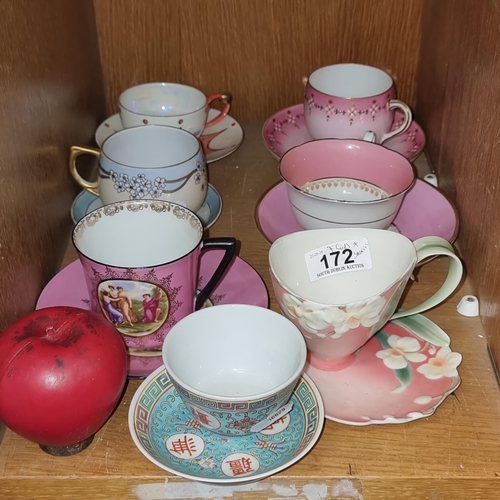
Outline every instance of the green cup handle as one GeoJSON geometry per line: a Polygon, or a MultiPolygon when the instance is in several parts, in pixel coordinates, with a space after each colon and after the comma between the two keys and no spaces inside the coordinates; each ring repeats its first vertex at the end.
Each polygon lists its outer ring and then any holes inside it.
{"type": "Polygon", "coordinates": [[[393,315],[390,319],[392,320],[423,312],[436,306],[442,302],[453,293],[461,281],[463,273],[463,266],[461,260],[455,253],[453,248],[449,242],[442,238],[430,236],[419,239],[413,242],[417,252],[417,264],[422,261],[430,257],[440,255],[449,257],[450,263],[447,276],[444,282],[437,292],[425,301],[418,305],[406,310],[400,310],[393,315]]]}

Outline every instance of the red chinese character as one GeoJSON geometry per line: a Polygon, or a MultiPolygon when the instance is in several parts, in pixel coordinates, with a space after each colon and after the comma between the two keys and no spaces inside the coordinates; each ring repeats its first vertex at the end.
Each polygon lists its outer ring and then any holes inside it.
{"type": "Polygon", "coordinates": [[[180,438],[176,441],[171,442],[172,449],[168,450],[175,454],[181,455],[187,452],[191,457],[196,451],[196,445],[192,437],[185,435],[184,438],[180,438]]]}
{"type": "Polygon", "coordinates": [[[229,467],[234,476],[245,474],[249,472],[253,472],[250,459],[246,458],[242,458],[238,460],[233,460],[228,462],[229,467]]]}
{"type": "Polygon", "coordinates": [[[204,413],[200,412],[196,410],[193,410],[193,412],[195,416],[199,421],[201,423],[205,425],[209,426],[211,425],[207,415],[204,413]]]}
{"type": "Polygon", "coordinates": [[[274,426],[278,424],[282,424],[286,422],[285,421],[286,415],[282,417],[275,421],[266,428],[266,430],[270,431],[274,429],[274,426]]]}

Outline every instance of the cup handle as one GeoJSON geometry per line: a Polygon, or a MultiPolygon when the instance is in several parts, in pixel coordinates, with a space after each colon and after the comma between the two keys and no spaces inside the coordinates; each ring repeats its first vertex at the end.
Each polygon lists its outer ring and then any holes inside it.
{"type": "Polygon", "coordinates": [[[70,147],[69,169],[71,174],[78,184],[86,190],[95,195],[99,197],[98,186],[98,181],[94,182],[87,181],[81,177],[77,169],[76,164],[77,159],[80,155],[87,154],[95,155],[98,159],[100,155],[100,150],[95,148],[75,146],[70,147]]]}
{"type": "Polygon", "coordinates": [[[432,256],[442,255],[450,257],[450,263],[447,276],[444,282],[437,292],[429,298],[420,304],[409,309],[404,310],[400,310],[393,315],[390,320],[396,319],[423,312],[436,306],[442,302],[449,296],[450,296],[460,283],[463,273],[463,266],[461,260],[455,253],[453,248],[449,242],[444,239],[439,237],[427,236],[414,241],[417,253],[417,264],[425,259],[432,256]]]}
{"type": "Polygon", "coordinates": [[[232,94],[228,93],[226,94],[215,94],[208,97],[207,102],[207,107],[210,108],[212,103],[217,100],[220,100],[224,105],[224,107],[219,115],[212,120],[206,123],[205,128],[211,127],[222,120],[229,112],[231,108],[232,98],[232,94]]]}
{"type": "Polygon", "coordinates": [[[232,260],[234,256],[236,248],[236,239],[229,237],[221,237],[219,238],[210,238],[203,241],[203,246],[202,250],[209,249],[221,249],[225,252],[222,259],[214,273],[208,282],[202,290],[200,290],[195,302],[195,310],[199,310],[203,305],[221,279],[232,260]]]}
{"type": "Polygon", "coordinates": [[[383,144],[387,140],[395,136],[403,133],[407,131],[410,126],[412,122],[412,112],[409,106],[405,103],[401,101],[397,100],[390,100],[389,103],[389,110],[393,110],[398,109],[402,111],[404,115],[404,121],[402,125],[395,130],[383,135],[379,144],[383,144]]]}

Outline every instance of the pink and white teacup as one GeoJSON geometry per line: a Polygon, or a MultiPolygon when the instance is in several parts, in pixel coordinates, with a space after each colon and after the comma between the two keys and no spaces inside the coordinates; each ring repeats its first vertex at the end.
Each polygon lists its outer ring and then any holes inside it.
{"type": "MultiPolygon", "coordinates": [[[[269,255],[271,279],[275,295],[282,313],[298,327],[304,336],[309,353],[309,361],[315,367],[322,370],[339,370],[351,364],[355,359],[357,350],[369,340],[387,321],[423,312],[441,303],[455,290],[461,280],[463,269],[462,264],[449,243],[441,237],[424,237],[413,242],[401,234],[385,230],[352,228],[303,231],[287,235],[276,240],[271,247],[269,255]],[[435,255],[447,256],[450,261],[447,277],[441,287],[428,299],[409,309],[395,312],[406,285],[416,265],[435,255]]],[[[395,350],[394,356],[404,356],[406,352],[395,350]]],[[[414,351],[409,346],[408,355],[414,351]]]]}
{"type": "Polygon", "coordinates": [[[125,90],[119,97],[120,115],[123,127],[127,128],[150,124],[171,126],[186,130],[197,137],[201,135],[204,129],[212,126],[221,121],[230,111],[232,98],[231,94],[215,94],[207,97],[199,90],[191,86],[175,83],[158,82],[138,85],[125,90]],[[212,103],[219,100],[225,105],[222,112],[212,120],[207,123],[208,113],[212,103]]]}
{"type": "Polygon", "coordinates": [[[103,206],[87,214],[74,228],[72,238],[83,268],[89,292],[91,310],[102,314],[122,335],[128,349],[152,350],[158,355],[164,340],[170,329],[180,320],[202,306],[223,275],[234,255],[236,240],[232,238],[212,238],[203,240],[203,224],[195,214],[181,205],[159,200],[140,200],[119,202],[103,206]],[[223,249],[225,253],[218,267],[203,289],[197,295],[197,288],[200,253],[210,249],[223,249]]]}
{"type": "Polygon", "coordinates": [[[316,69],[309,77],[305,86],[304,115],[306,126],[312,139],[338,138],[363,139],[368,131],[375,133],[375,142],[381,144],[387,140],[406,131],[411,124],[412,112],[408,105],[396,99],[396,91],[394,83],[390,75],[380,69],[370,66],[358,64],[337,64],[316,69]],[[404,120],[401,126],[391,132],[394,119],[394,113],[397,108],[404,113],[404,120]]]}
{"type": "Polygon", "coordinates": [[[347,139],[324,139],[306,143],[291,149],[280,159],[279,172],[287,186],[287,192],[293,213],[299,224],[306,229],[315,229],[340,227],[367,227],[387,230],[397,214],[406,193],[413,185],[416,177],[414,167],[405,157],[380,145],[364,141],[347,139]]]}

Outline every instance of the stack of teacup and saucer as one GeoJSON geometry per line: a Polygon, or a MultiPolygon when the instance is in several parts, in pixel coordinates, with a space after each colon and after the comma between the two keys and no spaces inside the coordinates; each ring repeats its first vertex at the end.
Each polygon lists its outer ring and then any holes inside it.
{"type": "Polygon", "coordinates": [[[197,213],[205,199],[208,186],[206,162],[199,136],[207,125],[208,100],[198,90],[175,84],[153,84],[127,90],[120,99],[123,129],[108,135],[99,149],[72,147],[70,170],[80,185],[98,197],[100,204],[84,214],[75,226],[71,237],[79,259],[62,270],[46,287],[38,300],[37,309],[54,305],[72,305],[101,314],[121,333],[129,354],[129,376],[144,378],[130,404],[129,427],[134,443],[148,459],[169,472],[194,480],[223,484],[254,481],[271,475],[300,460],[318,441],[324,424],[323,402],[315,384],[303,373],[307,348],[300,330],[284,316],[268,309],[269,298],[265,285],[255,270],[235,256],[236,240],[230,237],[206,238],[205,225],[197,213]],[[76,158],[86,152],[99,158],[98,181],[89,183],[76,171],[76,158]],[[217,303],[214,292],[223,289],[225,278],[238,293],[228,289],[223,301],[217,303]],[[159,108],[171,106],[178,110],[159,117],[159,108]]]}
{"type": "Polygon", "coordinates": [[[187,85],[161,82],[143,84],[126,89],[119,97],[119,112],[106,120],[96,129],[95,140],[99,149],[75,146],[71,148],[70,171],[77,182],[84,190],[75,200],[71,212],[75,223],[91,210],[109,202],[127,199],[159,198],[182,202],[199,215],[207,228],[214,224],[222,211],[222,201],[215,187],[208,183],[200,162],[208,164],[219,160],[233,153],[242,144],[244,136],[242,126],[229,115],[232,99],[231,94],[215,94],[208,97],[198,89],[187,85]],[[99,175],[96,182],[90,182],[82,177],[77,170],[76,161],[81,154],[91,154],[99,157],[99,175]],[[221,111],[211,107],[215,102],[221,102],[223,106],[221,111]],[[145,165],[149,165],[149,172],[144,171],[145,165]],[[200,140],[194,142],[192,136],[200,140]]]}
{"type": "Polygon", "coordinates": [[[451,244],[456,235],[458,223],[455,210],[441,192],[431,185],[418,179],[411,161],[422,150],[415,143],[416,134],[406,135],[415,126],[410,108],[396,98],[395,83],[386,72],[374,67],[357,64],[337,64],[315,70],[305,82],[304,102],[277,114],[266,122],[263,132],[265,144],[279,160],[279,171],[282,181],[263,196],[256,210],[256,221],[262,233],[272,244],[269,256],[274,293],[282,313],[301,330],[308,348],[308,361],[305,371],[318,387],[324,401],[326,418],[351,425],[402,423],[431,415],[442,402],[460,383],[457,367],[462,355],[451,351],[449,336],[421,313],[440,304],[456,289],[462,277],[462,265],[451,244]],[[447,256],[451,262],[445,282],[430,298],[406,311],[397,308],[414,267],[426,263],[436,256],[447,256]]]}

